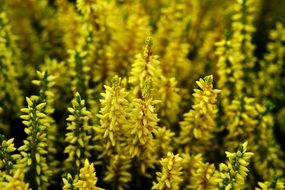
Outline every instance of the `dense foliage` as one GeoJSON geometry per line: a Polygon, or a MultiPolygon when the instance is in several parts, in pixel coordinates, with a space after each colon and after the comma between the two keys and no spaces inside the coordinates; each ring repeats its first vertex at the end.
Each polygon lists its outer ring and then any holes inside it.
{"type": "Polygon", "coordinates": [[[285,142],[285,87],[285,3],[280,0],[136,0],[0,0],[0,189],[68,189],[108,189],[112,190],[137,189],[169,190],[188,189],[209,190],[254,189],[285,189],[285,142]]]}

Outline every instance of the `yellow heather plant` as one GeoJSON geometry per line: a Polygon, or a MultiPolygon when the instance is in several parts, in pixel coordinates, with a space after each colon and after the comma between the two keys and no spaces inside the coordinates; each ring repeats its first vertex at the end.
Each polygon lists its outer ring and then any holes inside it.
{"type": "Polygon", "coordinates": [[[261,83],[255,87],[257,87],[261,88],[260,89],[256,89],[257,93],[257,96],[262,97],[267,97],[272,96],[273,100],[275,101],[279,99],[282,99],[283,94],[279,92],[283,89],[284,85],[283,84],[279,85],[279,81],[282,80],[282,68],[284,65],[285,50],[283,45],[282,45],[285,41],[285,29],[282,23],[278,22],[277,24],[276,22],[276,29],[270,31],[270,36],[269,36],[271,41],[267,44],[267,54],[265,54],[263,59],[260,63],[262,69],[258,72],[258,83],[261,83]]]}
{"type": "Polygon", "coordinates": [[[239,143],[235,140],[239,139],[244,140],[248,139],[249,141],[253,143],[253,141],[250,141],[248,134],[252,134],[258,127],[258,122],[257,118],[258,116],[258,112],[255,107],[256,101],[252,98],[245,97],[241,97],[238,99],[234,99],[231,104],[230,103],[227,107],[227,111],[225,115],[226,124],[225,128],[227,129],[229,134],[227,136],[225,140],[225,146],[232,151],[236,149],[239,145],[239,143]]]}
{"type": "Polygon", "coordinates": [[[243,190],[250,189],[263,190],[284,189],[285,175],[285,80],[284,54],[285,46],[284,17],[285,1],[248,0],[86,0],[0,0],[0,190],[26,189],[37,190],[59,189],[70,190],[99,189],[118,190],[147,190],[151,189],[188,190],[243,190]]]}
{"type": "Polygon", "coordinates": [[[46,128],[47,134],[47,144],[49,145],[47,149],[48,149],[48,159],[50,163],[50,165],[54,167],[55,170],[57,164],[59,164],[55,160],[56,149],[55,147],[57,132],[57,128],[56,123],[52,116],[54,112],[54,93],[55,77],[49,74],[47,70],[43,71],[44,72],[37,71],[38,80],[33,80],[32,83],[37,86],[39,87],[39,99],[38,101],[42,103],[46,103],[46,105],[44,108],[43,113],[46,114],[46,118],[48,125],[47,130],[46,128]]]}
{"type": "Polygon", "coordinates": [[[132,6],[132,9],[129,9],[130,5],[126,4],[124,6],[124,12],[129,15],[126,19],[124,35],[122,35],[120,40],[125,43],[122,47],[123,51],[122,56],[123,61],[124,59],[123,67],[124,69],[120,69],[119,73],[125,75],[129,73],[130,67],[131,64],[134,63],[135,57],[138,53],[140,53],[143,46],[145,42],[145,38],[149,33],[150,35],[149,17],[141,7],[139,2],[134,2],[132,6]],[[123,37],[124,40],[122,40],[123,37]]]}
{"type": "MultiPolygon", "coordinates": [[[[68,94],[69,94],[71,89],[64,89],[65,86],[69,85],[70,79],[70,74],[66,72],[67,65],[66,61],[61,61],[53,58],[47,57],[45,57],[44,60],[43,65],[41,65],[40,70],[36,72],[37,76],[36,79],[32,80],[32,83],[38,87],[44,84],[48,86],[49,92],[44,94],[49,95],[50,99],[51,100],[49,100],[52,105],[50,108],[50,115],[52,115],[56,112],[60,110],[64,110],[66,109],[63,104],[65,103],[63,102],[71,99],[72,95],[73,94],[67,95],[68,94]],[[46,71],[47,74],[49,79],[45,78],[45,82],[38,82],[42,80],[39,79],[44,79],[43,75],[46,71]],[[66,93],[59,93],[63,91],[66,93]]],[[[58,125],[58,124],[55,120],[55,124],[58,125]]],[[[58,127],[59,126],[55,127],[58,131],[58,127]]]]}
{"type": "Polygon", "coordinates": [[[246,88],[245,83],[246,82],[250,83],[255,81],[255,74],[252,72],[248,72],[255,68],[256,62],[256,58],[254,54],[255,47],[252,41],[252,33],[255,32],[255,28],[253,24],[257,5],[258,3],[251,0],[238,0],[236,4],[233,6],[234,12],[232,17],[232,21],[231,25],[232,31],[227,31],[224,39],[216,43],[217,47],[216,53],[218,56],[218,60],[217,64],[219,77],[218,86],[219,88],[223,89],[221,96],[224,98],[223,102],[225,109],[230,100],[238,94],[243,93],[246,91],[251,95],[254,93],[250,88],[246,88]]]}
{"type": "Polygon", "coordinates": [[[262,175],[263,179],[269,181],[275,178],[273,177],[277,175],[284,176],[284,171],[285,165],[283,161],[284,159],[284,153],[279,145],[276,141],[274,137],[274,129],[273,127],[274,123],[272,115],[268,113],[270,108],[262,106],[258,104],[255,106],[259,116],[258,123],[258,130],[254,130],[258,134],[258,138],[253,139],[252,146],[252,151],[254,151],[256,156],[253,157],[255,168],[258,173],[262,175]],[[264,157],[265,154],[268,154],[268,156],[264,157]]]}
{"type": "Polygon", "coordinates": [[[129,187],[128,183],[130,182],[132,178],[132,174],[129,171],[132,165],[131,166],[131,161],[130,157],[122,154],[117,154],[119,155],[115,155],[110,158],[110,164],[107,168],[106,176],[104,177],[104,181],[105,181],[111,184],[112,188],[116,189],[121,190],[125,189],[129,187]]]}
{"type": "Polygon", "coordinates": [[[225,144],[228,150],[233,150],[239,146],[237,139],[243,140],[247,139],[250,145],[249,150],[253,151],[256,154],[253,158],[256,171],[262,175],[264,180],[268,180],[272,178],[273,174],[282,172],[284,167],[282,160],[284,156],[282,151],[280,151],[280,147],[276,143],[273,136],[273,120],[272,116],[268,112],[271,107],[266,107],[256,103],[256,100],[252,98],[242,97],[234,101],[228,107],[228,111],[225,117],[227,121],[225,126],[228,132],[228,134],[225,140],[225,144]],[[257,134],[257,136],[248,135],[253,133],[257,134]],[[263,156],[268,152],[270,152],[267,157],[263,156]]]}
{"type": "Polygon", "coordinates": [[[80,30],[81,28],[77,26],[80,22],[80,18],[76,10],[76,7],[71,4],[66,0],[56,0],[56,4],[58,8],[57,17],[56,19],[59,25],[59,31],[61,31],[63,35],[62,37],[62,41],[65,49],[72,49],[79,46],[79,38],[74,38],[71,36],[79,36],[80,34],[80,30]]]}
{"type": "Polygon", "coordinates": [[[98,116],[100,120],[100,126],[96,128],[97,134],[96,140],[101,140],[103,147],[103,154],[110,155],[120,153],[124,153],[123,151],[125,144],[125,137],[127,128],[126,124],[129,110],[130,109],[128,100],[126,99],[128,94],[125,89],[121,85],[121,77],[116,76],[111,80],[112,86],[105,85],[105,93],[101,93],[102,99],[100,100],[101,104],[101,108],[98,116]]]}
{"type": "Polygon", "coordinates": [[[217,103],[217,96],[220,90],[213,88],[213,77],[214,76],[210,75],[196,82],[200,89],[195,89],[193,94],[194,100],[194,104],[189,112],[184,115],[184,120],[180,124],[181,130],[177,141],[184,149],[183,151],[189,152],[198,153],[200,149],[205,149],[209,146],[213,137],[213,132],[216,131],[216,125],[215,121],[218,111],[216,101],[217,103]]]}
{"type": "Polygon", "coordinates": [[[162,159],[161,160],[160,162],[162,166],[162,170],[161,172],[157,172],[157,182],[153,183],[152,189],[155,190],[178,190],[179,188],[179,184],[181,183],[182,179],[181,175],[182,175],[181,169],[182,170],[181,164],[182,160],[182,159],[179,155],[175,155],[172,153],[168,152],[167,157],[162,159]]]}
{"type": "Polygon", "coordinates": [[[31,190],[31,188],[29,188],[29,184],[25,182],[24,178],[24,174],[20,172],[22,171],[20,170],[16,170],[12,176],[6,176],[6,181],[4,182],[1,181],[0,186],[1,189],[6,190],[31,190]]]}
{"type": "Polygon", "coordinates": [[[44,111],[46,104],[41,102],[39,96],[31,96],[29,99],[27,96],[26,100],[29,107],[21,109],[24,114],[20,117],[23,119],[23,123],[26,127],[24,131],[27,135],[27,139],[23,141],[24,145],[23,145],[18,149],[22,157],[18,162],[18,166],[24,174],[29,181],[31,188],[43,189],[47,188],[50,176],[51,176],[53,171],[49,167],[49,163],[47,163],[48,150],[47,137],[47,127],[49,127],[49,122],[46,115],[44,111]]]}
{"type": "Polygon", "coordinates": [[[234,64],[233,59],[234,59],[233,54],[233,52],[232,41],[228,39],[230,34],[226,34],[226,35],[225,39],[216,43],[217,49],[216,48],[216,53],[218,57],[217,66],[217,73],[219,77],[219,79],[217,83],[218,88],[222,89],[221,94],[222,102],[224,109],[227,109],[227,105],[229,104],[230,100],[240,92],[240,88],[243,84],[243,80],[240,80],[243,73],[242,68],[240,64],[234,64]]]}
{"type": "MultiPolygon", "coordinates": [[[[237,65],[241,67],[241,73],[236,73],[243,81],[247,81],[249,84],[254,81],[255,77],[254,73],[250,72],[254,67],[256,63],[256,58],[254,55],[255,46],[252,41],[252,33],[256,30],[253,24],[254,20],[254,15],[256,11],[256,7],[258,6],[258,1],[248,0],[238,0],[234,6],[235,12],[232,18],[232,31],[233,31],[232,35],[231,44],[233,49],[232,54],[232,64],[237,66],[237,65]]],[[[236,88],[239,92],[243,92],[247,91],[249,94],[253,94],[252,89],[246,87],[244,83],[240,83],[236,88]]]]}
{"type": "Polygon", "coordinates": [[[69,58],[68,62],[69,66],[67,66],[71,69],[70,76],[71,74],[70,78],[72,78],[71,85],[71,90],[74,92],[79,92],[84,99],[88,98],[87,97],[87,89],[89,78],[87,74],[87,73],[90,69],[86,64],[86,58],[87,52],[79,49],[77,50],[70,50],[69,53],[69,58]]]}
{"type": "MultiPolygon", "coordinates": [[[[118,58],[114,52],[118,52],[116,48],[122,48],[123,42],[120,37],[123,32],[120,27],[116,27],[116,24],[121,24],[121,18],[117,9],[115,9],[115,5],[113,1],[105,1],[107,0],[99,1],[79,0],[76,2],[77,8],[83,17],[82,29],[83,37],[83,41],[79,45],[81,50],[86,50],[89,56],[88,57],[87,64],[93,72],[89,72],[87,76],[91,76],[91,82],[97,84],[100,91],[103,86],[99,81],[106,81],[110,80],[114,73],[116,66],[119,62],[115,62],[118,58]],[[109,37],[112,33],[117,33],[117,36],[109,37]]],[[[117,65],[119,67],[122,65],[117,65]]]]}
{"type": "Polygon", "coordinates": [[[71,175],[71,174],[68,173],[65,178],[63,176],[62,181],[63,181],[63,185],[62,189],[65,190],[75,189],[74,184],[77,180],[74,180],[71,175]]]}
{"type": "Polygon", "coordinates": [[[212,164],[207,163],[203,163],[196,171],[193,175],[193,182],[194,182],[192,187],[193,189],[202,190],[211,190],[216,188],[219,181],[219,173],[215,170],[215,166],[212,164]]]}
{"type": "Polygon", "coordinates": [[[204,164],[202,154],[198,154],[192,155],[187,153],[187,154],[184,153],[181,155],[182,159],[181,165],[183,169],[183,181],[181,187],[184,189],[193,189],[193,185],[196,183],[194,179],[195,172],[204,164]]]}
{"type": "Polygon", "coordinates": [[[13,173],[14,165],[18,159],[22,157],[18,154],[15,154],[16,149],[13,140],[14,142],[14,138],[7,140],[5,140],[4,136],[1,135],[0,138],[1,145],[0,152],[0,168],[1,170],[0,175],[1,173],[0,182],[5,176],[6,175],[10,175],[13,173]]]}
{"type": "Polygon", "coordinates": [[[207,189],[211,190],[212,189],[216,189],[219,181],[220,181],[218,171],[216,171],[215,166],[212,164],[203,162],[203,158],[201,154],[189,155],[191,154],[182,154],[182,158],[183,158],[182,162],[183,174],[184,174],[183,178],[182,189],[207,189]]]}
{"type": "Polygon", "coordinates": [[[127,126],[127,120],[129,116],[130,106],[129,102],[127,99],[128,93],[122,86],[120,77],[114,76],[111,82],[111,86],[104,85],[106,91],[102,94],[100,114],[98,116],[100,120],[100,126],[95,128],[96,133],[95,141],[100,140],[102,143],[103,149],[103,153],[99,156],[104,158],[105,164],[108,158],[108,163],[106,175],[104,181],[108,182],[112,182],[112,186],[116,187],[118,189],[124,189],[129,181],[131,180],[131,175],[128,170],[131,166],[131,159],[130,155],[126,150],[127,126]]]}
{"type": "Polygon", "coordinates": [[[219,174],[220,181],[218,187],[222,190],[229,190],[233,189],[242,188],[245,183],[245,179],[248,174],[249,171],[247,167],[249,164],[250,159],[253,155],[253,153],[251,152],[247,152],[247,142],[245,142],[239,147],[236,153],[226,152],[226,157],[227,155],[228,160],[226,164],[222,163],[219,166],[220,173],[219,174]]]}
{"type": "Polygon", "coordinates": [[[74,187],[79,190],[103,190],[102,188],[96,187],[97,180],[98,180],[96,176],[95,169],[93,163],[90,164],[88,160],[86,159],[84,163],[84,168],[83,166],[80,170],[79,176],[79,180],[78,181],[74,183],[74,187]]]}
{"type": "Polygon", "coordinates": [[[272,179],[272,181],[260,182],[258,182],[258,186],[260,187],[256,187],[255,190],[283,190],[285,187],[284,179],[280,179],[280,177],[276,176],[275,175],[272,179]]]}
{"type": "Polygon", "coordinates": [[[152,47],[153,45],[153,41],[151,37],[147,37],[145,43],[146,44],[144,49],[143,54],[137,54],[133,64],[132,65],[132,69],[130,70],[129,83],[133,86],[133,90],[132,90],[135,97],[142,97],[143,89],[147,80],[152,80],[153,84],[153,88],[156,90],[159,89],[160,85],[160,81],[163,76],[162,73],[160,66],[160,62],[157,55],[153,55],[153,51],[152,47]]]}
{"type": "Polygon", "coordinates": [[[90,145],[90,141],[91,137],[90,135],[92,128],[88,123],[89,118],[90,116],[90,112],[86,110],[85,104],[85,100],[81,99],[80,93],[76,93],[74,98],[72,101],[72,107],[68,108],[70,114],[66,120],[68,121],[67,127],[68,133],[67,131],[65,140],[69,146],[65,146],[64,153],[68,154],[68,158],[65,161],[65,172],[70,173],[74,178],[74,174],[77,178],[79,169],[84,165],[85,159],[91,157],[90,150],[93,148],[90,145]]]}
{"type": "Polygon", "coordinates": [[[157,153],[160,158],[166,156],[168,152],[173,152],[173,147],[170,145],[173,143],[174,139],[175,133],[173,132],[169,129],[165,127],[159,127],[155,133],[155,137],[154,142],[155,146],[154,149],[155,149],[157,153]]]}
{"type": "Polygon", "coordinates": [[[185,81],[190,70],[191,65],[189,59],[187,59],[187,54],[190,45],[186,43],[186,39],[182,37],[185,36],[185,30],[191,18],[185,13],[186,5],[182,3],[171,0],[169,6],[163,7],[161,16],[157,24],[158,28],[153,37],[154,41],[154,51],[156,54],[161,56],[161,66],[163,73],[166,77],[175,77],[179,81],[185,81]],[[166,33],[166,32],[170,34],[167,36],[162,34],[166,33]]]}
{"type": "Polygon", "coordinates": [[[19,66],[18,65],[19,60],[17,60],[17,47],[15,46],[16,38],[11,31],[12,30],[6,13],[0,11],[0,31],[1,29],[0,36],[0,65],[1,69],[0,73],[0,89],[1,87],[0,94],[0,129],[5,130],[9,130],[9,122],[7,118],[18,114],[20,109],[22,106],[23,100],[22,93],[19,87],[20,85],[18,80],[17,82],[17,77],[19,76],[19,72],[17,70],[19,66]]]}
{"type": "Polygon", "coordinates": [[[161,104],[159,108],[159,115],[161,119],[161,123],[162,122],[166,123],[164,124],[169,126],[174,123],[177,122],[177,117],[181,111],[180,107],[181,101],[180,89],[178,88],[177,87],[177,81],[173,78],[162,78],[161,82],[161,86],[158,92],[160,96],[161,104]]]}
{"type": "MultiPolygon", "coordinates": [[[[81,60],[77,60],[76,63],[76,67],[73,68],[76,74],[73,82],[77,81],[76,82],[74,87],[80,93],[81,90],[82,98],[86,99],[86,105],[87,109],[91,112],[97,113],[99,109],[98,103],[99,105],[99,100],[94,98],[94,97],[99,95],[99,91],[98,93],[97,90],[87,87],[91,84],[94,85],[94,84],[91,79],[94,78],[89,76],[89,75],[91,68],[89,64],[88,65],[89,60],[87,58],[89,54],[83,50],[79,50],[80,54],[82,53],[83,56],[81,60]]],[[[91,117],[91,123],[93,123],[97,121],[97,117],[91,117]]]]}
{"type": "Polygon", "coordinates": [[[132,157],[137,157],[139,164],[139,171],[144,175],[147,167],[151,167],[156,161],[155,152],[154,145],[155,147],[154,140],[154,134],[156,133],[158,126],[158,120],[155,108],[157,101],[153,97],[152,93],[153,89],[153,85],[152,80],[148,80],[144,83],[144,87],[142,93],[142,99],[134,99],[131,104],[132,108],[130,115],[128,129],[128,134],[127,145],[126,147],[132,157]]]}

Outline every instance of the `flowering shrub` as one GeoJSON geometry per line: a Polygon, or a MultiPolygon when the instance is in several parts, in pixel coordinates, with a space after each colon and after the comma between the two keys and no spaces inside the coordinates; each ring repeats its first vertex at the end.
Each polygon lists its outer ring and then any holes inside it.
{"type": "Polygon", "coordinates": [[[285,36],[284,17],[285,3],[280,1],[252,0],[104,0],[9,0],[0,2],[0,189],[10,190],[19,189],[60,189],[71,190],[108,189],[113,190],[136,189],[170,190],[187,189],[209,190],[272,189],[285,189],[285,144],[282,140],[285,136],[285,63],[285,36]]]}

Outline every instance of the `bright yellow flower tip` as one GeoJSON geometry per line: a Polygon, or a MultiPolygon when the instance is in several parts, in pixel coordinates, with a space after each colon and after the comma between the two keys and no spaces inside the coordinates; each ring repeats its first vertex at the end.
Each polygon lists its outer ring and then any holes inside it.
{"type": "Polygon", "coordinates": [[[79,179],[75,184],[74,182],[74,187],[78,188],[80,190],[103,190],[102,188],[96,187],[97,179],[94,166],[93,163],[91,165],[87,159],[86,159],[84,163],[84,167],[80,169],[79,179]]]}

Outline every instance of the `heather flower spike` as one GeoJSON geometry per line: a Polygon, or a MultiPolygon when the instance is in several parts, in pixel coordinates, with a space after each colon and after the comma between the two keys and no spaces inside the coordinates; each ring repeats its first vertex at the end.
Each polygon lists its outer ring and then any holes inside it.
{"type": "Polygon", "coordinates": [[[249,164],[250,159],[254,154],[251,152],[247,152],[247,142],[245,142],[241,145],[240,145],[236,153],[226,152],[226,155],[228,160],[226,164],[222,163],[219,165],[220,175],[220,181],[218,186],[220,190],[221,189],[229,190],[238,188],[243,186],[245,183],[246,176],[247,176],[249,171],[247,167],[249,164]]]}

